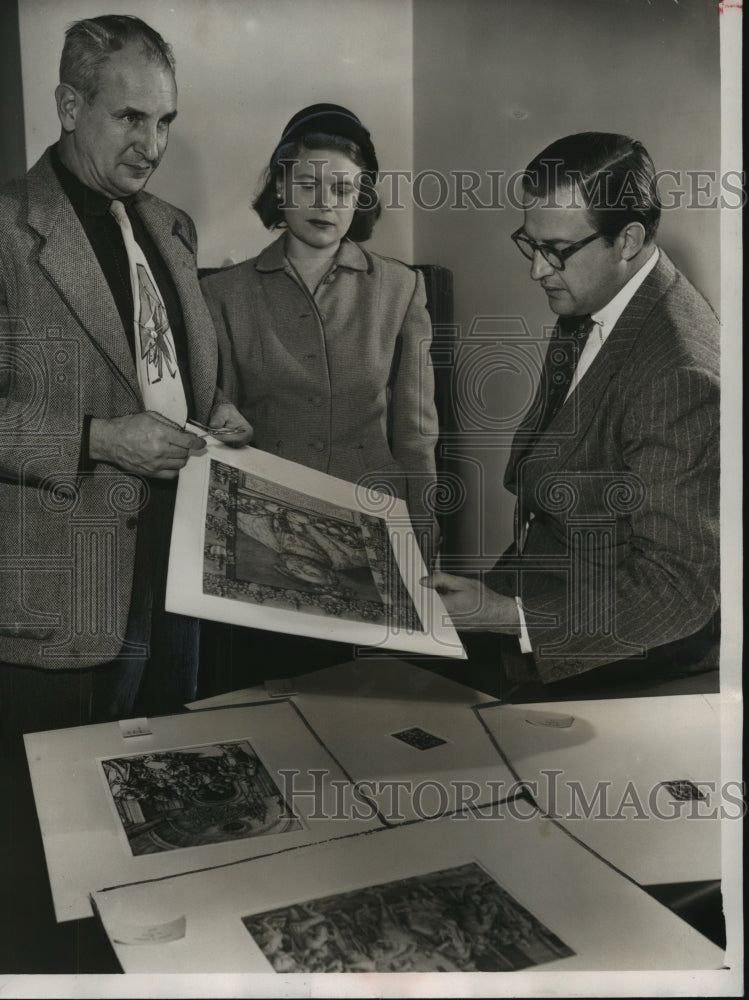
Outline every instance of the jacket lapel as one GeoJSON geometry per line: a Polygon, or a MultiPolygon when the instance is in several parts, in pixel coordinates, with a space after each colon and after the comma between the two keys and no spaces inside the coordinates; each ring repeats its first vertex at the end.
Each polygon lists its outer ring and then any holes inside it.
{"type": "Polygon", "coordinates": [[[28,174],[28,190],[29,194],[28,223],[42,238],[38,258],[39,267],[46,272],[61,297],[98,350],[107,357],[117,375],[129,388],[137,400],[141,400],[134,364],[116,305],[94,253],[73,208],[57,180],[47,152],[28,174]]]}
{"type": "Polygon", "coordinates": [[[518,461],[543,446],[546,453],[553,444],[558,456],[550,462],[555,466],[563,466],[569,456],[578,446],[600,408],[602,398],[610,382],[625,363],[650,314],[675,277],[675,270],[669,258],[660,250],[659,260],[625,309],[576,390],[551,421],[545,431],[532,442],[515,438],[505,476],[505,484],[509,487],[516,482],[518,461]]]}
{"type": "MultiPolygon", "coordinates": [[[[544,404],[544,390],[545,378],[542,371],[532,403],[526,415],[518,426],[513,437],[510,453],[504,475],[504,486],[514,492],[518,465],[523,455],[532,451],[538,442],[539,435],[534,434],[533,428],[538,424],[544,404]]],[[[551,345],[551,341],[547,348],[547,355],[551,345]]],[[[546,368],[546,358],[544,364],[544,372],[546,368]]]]}

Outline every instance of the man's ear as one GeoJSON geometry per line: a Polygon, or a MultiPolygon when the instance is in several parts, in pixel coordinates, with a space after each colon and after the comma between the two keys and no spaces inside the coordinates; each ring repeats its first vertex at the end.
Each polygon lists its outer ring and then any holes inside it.
{"type": "Polygon", "coordinates": [[[58,116],[63,130],[68,133],[74,131],[77,117],[79,111],[84,99],[80,93],[69,84],[60,83],[55,90],[55,97],[58,116]]]}
{"type": "Polygon", "coordinates": [[[618,240],[620,242],[622,259],[628,261],[634,258],[640,251],[644,245],[646,235],[644,226],[639,222],[633,221],[625,226],[619,235],[618,240]]]}

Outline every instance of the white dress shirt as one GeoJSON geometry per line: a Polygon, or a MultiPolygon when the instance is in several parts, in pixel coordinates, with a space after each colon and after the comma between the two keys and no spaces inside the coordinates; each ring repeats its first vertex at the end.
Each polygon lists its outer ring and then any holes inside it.
{"type": "Polygon", "coordinates": [[[614,326],[640,286],[656,265],[659,257],[657,246],[654,252],[648,260],[623,287],[611,301],[601,309],[591,315],[591,320],[597,325],[591,332],[580,356],[566,398],[565,403],[576,388],[598,354],[614,326]]]}
{"type": "MultiPolygon", "coordinates": [[[[565,398],[565,403],[578,386],[625,309],[646,278],[657,264],[659,253],[657,246],[647,262],[637,271],[608,304],[591,315],[591,319],[596,325],[590,333],[579,359],[567,394],[565,398]]],[[[532,649],[521,600],[516,596],[520,628],[520,650],[524,653],[531,653],[532,649]]]]}

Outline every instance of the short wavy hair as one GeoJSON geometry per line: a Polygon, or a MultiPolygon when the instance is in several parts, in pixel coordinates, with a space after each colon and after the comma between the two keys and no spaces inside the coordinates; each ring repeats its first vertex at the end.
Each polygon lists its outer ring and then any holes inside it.
{"type": "Polygon", "coordinates": [[[103,63],[113,54],[131,43],[139,45],[148,58],[175,73],[176,64],[171,47],[160,34],[139,18],[131,15],[104,15],[98,17],[76,21],[68,27],[61,56],[59,74],[60,83],[69,85],[81,93],[90,104],[94,101],[98,92],[99,75],[103,63]]]}
{"type": "Polygon", "coordinates": [[[534,158],[524,172],[522,183],[524,193],[534,198],[550,198],[560,189],[569,187],[579,193],[594,226],[610,245],[627,223],[638,222],[644,226],[646,243],[654,238],[660,221],[661,207],[653,161],[642,143],[625,135],[611,133],[585,132],[561,138],[550,145],[534,158]]]}
{"type": "Polygon", "coordinates": [[[310,133],[276,148],[261,179],[261,188],[251,205],[268,230],[284,228],[286,224],[277,194],[277,182],[283,179],[287,165],[297,160],[303,150],[310,151],[325,149],[335,150],[347,156],[362,170],[357,208],[346,236],[355,242],[364,242],[371,237],[375,224],[381,213],[379,197],[374,185],[376,176],[367,166],[364,156],[359,146],[351,140],[343,137],[324,133],[310,133]]]}

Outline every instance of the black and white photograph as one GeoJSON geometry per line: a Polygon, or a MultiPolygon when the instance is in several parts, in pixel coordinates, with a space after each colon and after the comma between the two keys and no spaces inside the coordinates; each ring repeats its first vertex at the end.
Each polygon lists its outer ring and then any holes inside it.
{"type": "Polygon", "coordinates": [[[679,802],[685,802],[697,800],[704,801],[708,798],[704,789],[700,789],[698,785],[694,782],[688,779],[664,781],[663,785],[671,795],[674,801],[679,802]]]}
{"type": "MultiPolygon", "coordinates": [[[[0,854],[0,982],[37,996],[127,988],[130,970],[211,972],[204,982],[185,981],[186,994],[233,995],[241,988],[218,971],[255,971],[256,952],[217,930],[242,916],[296,907],[292,932],[267,932],[289,969],[240,986],[249,995],[326,995],[338,971],[341,995],[395,995],[410,960],[409,996],[471,995],[505,987],[499,961],[508,957],[497,922],[481,955],[457,942],[398,927],[391,960],[361,951],[374,968],[349,968],[324,906],[359,885],[386,886],[365,828],[387,843],[405,825],[426,844],[431,821],[525,801],[561,837],[612,868],[624,894],[640,893],[645,934],[590,927],[579,883],[559,902],[575,953],[562,960],[557,995],[739,995],[743,987],[742,819],[743,488],[742,463],[743,217],[747,202],[742,140],[743,0],[1,0],[0,7],[0,854]],[[192,874],[217,915],[221,865],[250,862],[254,881],[244,908],[195,931],[199,910],[175,913],[155,883],[192,874]],[[151,959],[114,945],[91,908],[91,895],[134,884],[126,922],[152,938],[151,959]],[[330,849],[315,885],[291,898],[272,873],[277,849],[300,871],[324,841],[330,849]],[[337,878],[345,843],[359,838],[358,877],[337,878]],[[649,979],[660,934],[674,980],[649,979]],[[649,902],[689,929],[682,948],[649,902]],[[248,712],[260,727],[222,726],[220,714],[248,712]],[[609,963],[613,980],[573,978],[609,963]]],[[[550,966],[535,938],[527,965],[510,973],[519,995],[538,995],[550,966]]],[[[545,887],[530,862],[523,892],[509,892],[546,926],[545,887]]],[[[423,854],[430,894],[455,866],[423,854]]],[[[502,820],[481,819],[503,841],[502,820]]]]}
{"type": "Polygon", "coordinates": [[[276,972],[501,972],[525,969],[575,953],[474,862],[462,866],[309,901],[278,910],[243,917],[243,922],[276,972]]]}
{"type": "Polygon", "coordinates": [[[361,798],[354,798],[351,779],[299,708],[288,697],[148,719],[148,734],[126,735],[118,722],[45,731],[25,736],[40,844],[29,845],[39,851],[58,936],[64,939],[92,918],[91,893],[101,886],[140,884],[148,897],[155,883],[189,871],[219,869],[258,856],[284,855],[297,848],[382,828],[384,823],[361,798]]]}
{"type": "Polygon", "coordinates": [[[407,729],[390,734],[396,739],[416,749],[424,751],[443,745],[448,741],[429,732],[418,726],[414,726],[407,729]]]}
{"type": "Polygon", "coordinates": [[[302,825],[284,800],[281,792],[248,740],[235,743],[177,749],[103,760],[101,764],[131,852],[135,856],[295,831],[302,825]]]}
{"type": "Polygon", "coordinates": [[[245,602],[381,624],[412,630],[422,627],[395,560],[385,520],[312,499],[213,460],[211,468],[206,519],[203,589],[206,593],[245,602]]]}

